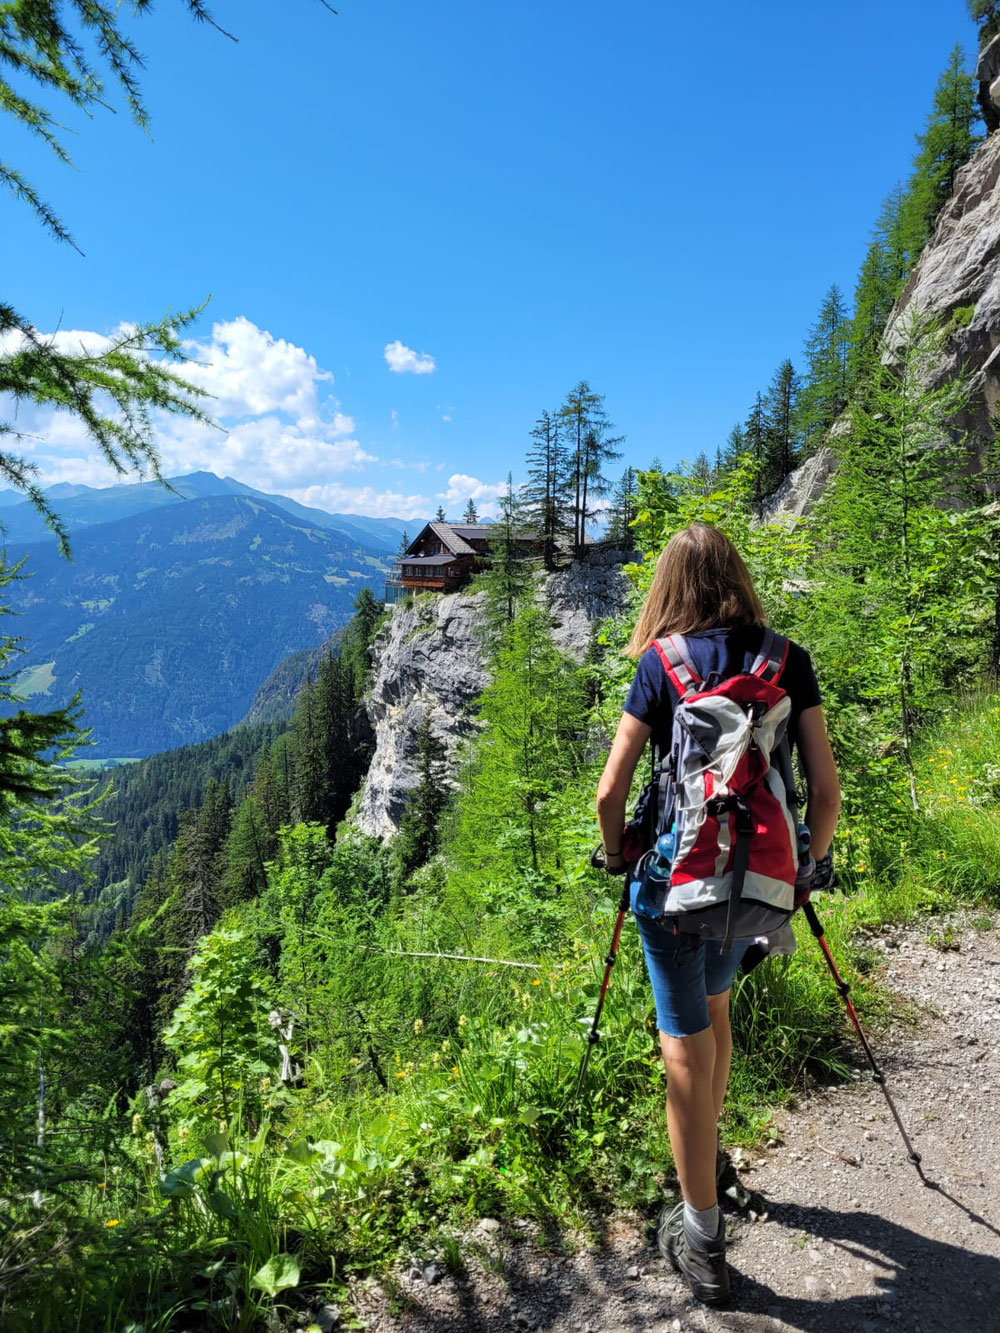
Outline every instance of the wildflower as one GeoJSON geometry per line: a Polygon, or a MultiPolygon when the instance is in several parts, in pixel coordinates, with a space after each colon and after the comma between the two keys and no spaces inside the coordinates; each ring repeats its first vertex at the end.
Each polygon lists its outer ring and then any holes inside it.
{"type": "Polygon", "coordinates": [[[396,1071],[395,1077],[398,1079],[405,1079],[407,1073],[403,1070],[396,1071]]]}
{"type": "Polygon", "coordinates": [[[541,985],[541,980],[538,978],[534,978],[531,983],[533,986],[537,986],[541,985]]]}
{"type": "Polygon", "coordinates": [[[179,1143],[184,1143],[189,1136],[189,1127],[186,1125],[181,1125],[178,1129],[177,1137],[179,1143]]]}
{"type": "Polygon", "coordinates": [[[97,1183],[97,1188],[102,1190],[106,1188],[106,1181],[102,1181],[97,1183]]]}
{"type": "Polygon", "coordinates": [[[464,1029],[467,1025],[468,1021],[467,1016],[463,1014],[459,1016],[458,1025],[460,1029],[464,1029]]]}
{"type": "Polygon", "coordinates": [[[450,1050],[450,1041],[446,1038],[441,1045],[441,1051],[447,1054],[450,1050]]]}
{"type": "Polygon", "coordinates": [[[459,1072],[458,1066],[452,1066],[451,1072],[457,1076],[459,1072]]]}
{"type": "Polygon", "coordinates": [[[134,1113],[132,1120],[132,1134],[138,1134],[143,1126],[142,1116],[138,1113],[134,1113]]]}
{"type": "Polygon", "coordinates": [[[432,1068],[436,1069],[440,1067],[441,1059],[440,1052],[434,1052],[431,1058],[430,1063],[432,1068]]]}
{"type": "Polygon", "coordinates": [[[413,1030],[414,1034],[419,1036],[423,1032],[424,1024],[422,1018],[417,1018],[413,1024],[413,1030]]]}
{"type": "Polygon", "coordinates": [[[115,1218],[116,1219],[108,1219],[105,1223],[105,1228],[110,1228],[118,1226],[120,1223],[119,1219],[115,1218]]]}

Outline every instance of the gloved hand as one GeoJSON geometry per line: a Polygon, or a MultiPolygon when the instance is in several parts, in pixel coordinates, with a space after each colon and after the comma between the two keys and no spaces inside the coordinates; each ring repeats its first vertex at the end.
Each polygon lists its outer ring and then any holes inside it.
{"type": "Polygon", "coordinates": [[[833,864],[832,851],[828,851],[824,857],[817,862],[811,886],[812,891],[831,891],[838,885],[838,879],[833,864]]]}
{"type": "Polygon", "coordinates": [[[794,902],[794,911],[809,901],[811,889],[813,885],[816,872],[816,863],[810,854],[807,862],[800,865],[796,876],[794,902]]]}

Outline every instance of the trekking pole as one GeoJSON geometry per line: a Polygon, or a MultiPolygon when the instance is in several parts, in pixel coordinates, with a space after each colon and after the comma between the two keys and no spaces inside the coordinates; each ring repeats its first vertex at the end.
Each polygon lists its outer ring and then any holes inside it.
{"type": "MultiPolygon", "coordinates": [[[[589,1033],[586,1047],[581,1062],[573,1095],[574,1099],[578,1097],[584,1080],[593,1048],[600,1041],[599,1024],[612,970],[616,960],[621,933],[626,915],[630,908],[630,895],[629,876],[625,875],[618,907],[618,913],[610,948],[605,960],[605,968],[594,1019],[589,1033]]],[[[598,854],[597,850],[592,857],[592,864],[599,865],[598,854]]]]}
{"type": "Polygon", "coordinates": [[[803,905],[803,910],[809,926],[821,949],[837,989],[843,999],[872,1071],[874,1081],[880,1086],[907,1150],[908,1159],[915,1167],[923,1182],[929,1184],[921,1167],[921,1157],[913,1147],[887,1086],[884,1074],[877,1063],[859,1020],[856,1010],[850,997],[850,985],[842,979],[825,938],[823,927],[811,903],[807,900],[803,905]]]}

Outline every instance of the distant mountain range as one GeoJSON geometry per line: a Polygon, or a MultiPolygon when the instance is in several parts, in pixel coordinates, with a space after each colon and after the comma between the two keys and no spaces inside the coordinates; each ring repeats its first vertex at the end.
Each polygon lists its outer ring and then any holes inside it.
{"type": "MultiPolygon", "coordinates": [[[[237,495],[271,503],[314,527],[340,533],[343,537],[386,552],[396,552],[404,530],[412,537],[424,526],[424,519],[372,518],[360,515],[332,513],[304,506],[287,497],[261,492],[230,478],[203,471],[168,479],[173,491],[154,481],[95,488],[80,484],[60,483],[46,489],[46,494],[73,536],[88,527],[163,507],[179,505],[190,499],[237,495]]],[[[0,536],[9,544],[54,540],[34,506],[15,490],[0,490],[0,536]]]]}
{"type": "Polygon", "coordinates": [[[108,488],[54,487],[48,492],[70,528],[73,562],[62,557],[50,533],[39,537],[39,520],[0,494],[0,519],[7,531],[7,562],[25,558],[24,575],[6,589],[10,607],[21,614],[1,627],[25,640],[17,687],[35,709],[62,705],[79,689],[95,743],[81,758],[140,757],[217,735],[240,721],[255,703],[255,714],[283,711],[286,671],[270,683],[268,707],[256,692],[288,655],[316,649],[349,621],[357,592],[365,585],[381,598],[385,574],[404,527],[415,533],[421,522],[326,514],[203,472],[171,481],[182,494],[173,498],[157,482],[108,488]]]}

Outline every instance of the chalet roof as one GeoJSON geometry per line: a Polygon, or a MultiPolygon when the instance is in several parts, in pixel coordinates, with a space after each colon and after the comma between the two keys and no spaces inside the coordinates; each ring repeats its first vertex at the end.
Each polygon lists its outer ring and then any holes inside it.
{"type": "Polygon", "coordinates": [[[467,540],[487,538],[497,530],[495,524],[449,524],[453,531],[462,538],[467,540]]]}
{"type": "Polygon", "coordinates": [[[475,555],[475,550],[453,526],[445,522],[430,521],[417,535],[407,549],[407,553],[417,548],[428,529],[451,551],[457,555],[475,555]]]}
{"type": "Polygon", "coordinates": [[[428,556],[413,556],[405,555],[401,557],[401,563],[408,565],[416,565],[424,567],[431,566],[441,566],[453,562],[456,558],[455,554],[443,553],[438,555],[428,556]]]}

